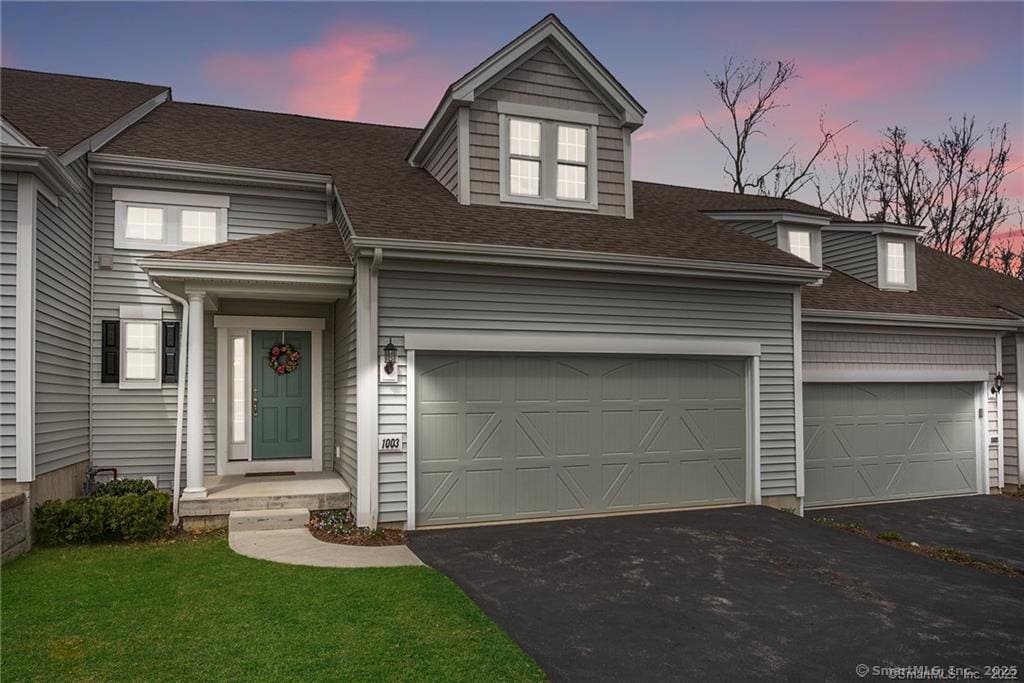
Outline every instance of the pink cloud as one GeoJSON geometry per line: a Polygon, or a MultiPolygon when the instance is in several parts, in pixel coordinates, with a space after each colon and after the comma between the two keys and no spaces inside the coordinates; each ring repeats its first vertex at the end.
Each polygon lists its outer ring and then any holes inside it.
{"type": "MultiPolygon", "coordinates": [[[[243,89],[261,94],[269,100],[268,105],[293,113],[339,119],[355,119],[365,115],[368,92],[381,84],[398,91],[417,74],[405,64],[398,71],[390,67],[387,60],[409,50],[413,44],[413,38],[400,30],[362,30],[347,28],[330,32],[316,43],[294,49],[284,54],[262,55],[243,53],[223,53],[208,60],[204,68],[205,75],[211,80],[226,87],[243,89]]],[[[441,91],[433,90],[435,101],[441,91]]]]}
{"type": "Polygon", "coordinates": [[[887,48],[866,49],[851,58],[830,60],[822,55],[797,60],[801,77],[794,85],[794,91],[805,91],[820,101],[835,102],[873,100],[890,98],[895,95],[922,89],[934,81],[948,77],[950,70],[978,62],[983,54],[983,46],[959,40],[955,43],[939,41],[931,36],[905,39],[887,48]]]}
{"type": "Polygon", "coordinates": [[[675,136],[681,133],[696,129],[703,129],[703,124],[699,115],[695,114],[685,114],[676,118],[672,123],[665,127],[646,130],[641,129],[633,138],[637,141],[644,141],[659,140],[675,136]]]}

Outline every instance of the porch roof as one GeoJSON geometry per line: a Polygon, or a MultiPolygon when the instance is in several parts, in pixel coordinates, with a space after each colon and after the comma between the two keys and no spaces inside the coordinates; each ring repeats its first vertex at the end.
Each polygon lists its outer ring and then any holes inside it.
{"type": "Polygon", "coordinates": [[[255,297],[284,300],[326,301],[347,297],[352,284],[353,268],[336,225],[331,223],[165,253],[140,259],[138,264],[159,287],[180,294],[199,292],[206,293],[214,310],[217,298],[248,298],[255,297]]]}
{"type": "Polygon", "coordinates": [[[352,263],[347,254],[338,228],[333,222],[292,230],[285,230],[265,235],[201,246],[154,255],[153,259],[241,263],[321,266],[332,267],[351,267],[352,263]]]}

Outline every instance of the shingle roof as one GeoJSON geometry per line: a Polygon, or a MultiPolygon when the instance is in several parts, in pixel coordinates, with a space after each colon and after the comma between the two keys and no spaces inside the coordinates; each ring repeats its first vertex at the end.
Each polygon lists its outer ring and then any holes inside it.
{"type": "Polygon", "coordinates": [[[37,145],[50,148],[58,156],[169,88],[161,86],[93,78],[2,68],[0,72],[0,113],[37,145]]]}
{"type": "Polygon", "coordinates": [[[964,317],[1009,319],[1024,317],[1024,282],[972,264],[917,243],[916,254],[918,290],[911,292],[883,291],[843,273],[835,271],[819,286],[803,287],[802,306],[806,309],[933,315],[964,317]]]}
{"type": "Polygon", "coordinates": [[[352,265],[345,251],[338,227],[332,223],[303,228],[286,230],[269,234],[159,254],[153,257],[174,260],[319,266],[346,267],[352,265]]]}
{"type": "Polygon", "coordinates": [[[322,119],[205,105],[170,102],[159,107],[103,149],[114,154],[328,174],[334,178],[357,236],[501,245],[803,267],[805,262],[706,216],[701,211],[743,209],[786,210],[822,213],[817,209],[795,201],[634,182],[635,219],[510,207],[464,206],[424,170],[411,167],[404,159],[420,130],[322,119]]]}

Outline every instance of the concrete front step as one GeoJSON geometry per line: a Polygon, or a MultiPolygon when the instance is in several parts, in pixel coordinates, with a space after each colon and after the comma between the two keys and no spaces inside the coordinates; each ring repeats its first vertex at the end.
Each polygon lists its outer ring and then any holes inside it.
{"type": "Polygon", "coordinates": [[[240,511],[233,511],[229,514],[228,523],[229,533],[246,531],[296,529],[306,527],[309,521],[310,513],[308,509],[290,508],[285,509],[240,511]]]}

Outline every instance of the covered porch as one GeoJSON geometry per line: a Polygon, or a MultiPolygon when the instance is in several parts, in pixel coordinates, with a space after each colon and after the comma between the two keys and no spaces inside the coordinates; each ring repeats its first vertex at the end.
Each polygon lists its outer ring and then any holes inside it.
{"type": "Polygon", "coordinates": [[[231,512],[291,509],[334,509],[348,507],[351,497],[349,485],[335,469],[335,413],[346,408],[335,404],[335,337],[338,333],[337,310],[349,297],[353,272],[342,249],[336,226],[328,225],[196,248],[139,261],[153,289],[181,306],[183,320],[180,343],[178,401],[174,489],[176,515],[189,527],[224,527],[231,512]]]}

